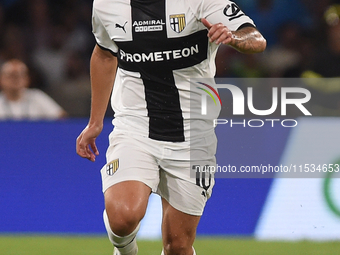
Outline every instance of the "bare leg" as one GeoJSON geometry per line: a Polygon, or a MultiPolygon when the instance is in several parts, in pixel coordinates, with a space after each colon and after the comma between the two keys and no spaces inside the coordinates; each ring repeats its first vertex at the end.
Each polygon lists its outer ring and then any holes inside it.
{"type": "Polygon", "coordinates": [[[163,239],[164,255],[193,255],[194,253],[193,245],[196,235],[196,229],[200,219],[200,216],[195,216],[187,214],[177,210],[173,207],[164,199],[162,199],[163,212],[162,233],[163,239]]]}
{"type": "Polygon", "coordinates": [[[108,234],[110,240],[119,251],[117,254],[128,255],[136,255],[138,250],[135,238],[138,231],[140,221],[144,216],[147,208],[148,200],[151,190],[148,186],[141,182],[135,181],[126,181],[114,185],[105,191],[104,197],[105,201],[104,221],[108,234]]]}

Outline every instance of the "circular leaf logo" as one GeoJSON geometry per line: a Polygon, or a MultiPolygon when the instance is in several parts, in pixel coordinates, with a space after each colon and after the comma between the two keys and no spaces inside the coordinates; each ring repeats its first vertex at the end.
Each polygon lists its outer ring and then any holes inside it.
{"type": "Polygon", "coordinates": [[[333,165],[332,171],[328,171],[324,180],[323,191],[326,202],[326,203],[329,208],[336,216],[340,217],[340,206],[336,203],[335,203],[333,195],[331,191],[331,187],[332,181],[334,178],[334,174],[339,173],[340,159],[338,159],[333,165]]]}

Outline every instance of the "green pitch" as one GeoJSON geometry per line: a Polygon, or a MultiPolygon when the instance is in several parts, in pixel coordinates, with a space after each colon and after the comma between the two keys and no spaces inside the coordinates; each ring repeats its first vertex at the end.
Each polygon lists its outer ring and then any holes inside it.
{"type": "MultiPolygon", "coordinates": [[[[196,238],[195,247],[198,255],[226,255],[230,254],[235,255],[334,255],[340,254],[340,242],[261,242],[250,239],[214,238],[196,238]]],[[[112,248],[107,238],[102,236],[98,237],[78,236],[36,236],[27,235],[23,236],[0,236],[0,255],[58,255],[62,254],[69,255],[112,255],[112,248]]],[[[160,241],[139,241],[139,255],[160,255],[162,246],[160,241]]]]}

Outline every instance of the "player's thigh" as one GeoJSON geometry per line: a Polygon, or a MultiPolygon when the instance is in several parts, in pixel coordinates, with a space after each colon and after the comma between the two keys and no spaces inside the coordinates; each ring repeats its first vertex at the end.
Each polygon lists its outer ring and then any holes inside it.
{"type": "Polygon", "coordinates": [[[145,213],[149,196],[152,190],[156,190],[159,182],[159,172],[158,165],[153,156],[148,153],[143,144],[128,136],[123,134],[114,134],[110,136],[110,144],[106,155],[108,163],[101,170],[103,190],[104,194],[106,211],[109,219],[110,225],[119,228],[120,225],[122,229],[126,225],[134,225],[139,222],[145,213]]]}
{"type": "Polygon", "coordinates": [[[162,227],[162,231],[163,243],[164,249],[168,252],[186,252],[191,252],[192,248],[196,235],[196,231],[200,218],[200,216],[191,215],[180,211],[170,205],[168,201],[163,198],[162,199],[163,214],[162,227]]]}
{"type": "Polygon", "coordinates": [[[146,185],[142,182],[136,181],[125,181],[116,184],[107,189],[105,193],[104,192],[105,207],[107,211],[112,212],[116,215],[121,212],[124,214],[126,213],[137,214],[144,213],[146,209],[149,197],[151,193],[151,188],[146,185]]]}
{"type": "Polygon", "coordinates": [[[113,229],[121,229],[132,228],[132,230],[137,226],[140,221],[144,216],[147,208],[148,200],[151,193],[151,188],[146,185],[145,183],[137,181],[124,181],[116,184],[107,189],[104,194],[105,206],[106,211],[108,215],[109,221],[113,229]]]}

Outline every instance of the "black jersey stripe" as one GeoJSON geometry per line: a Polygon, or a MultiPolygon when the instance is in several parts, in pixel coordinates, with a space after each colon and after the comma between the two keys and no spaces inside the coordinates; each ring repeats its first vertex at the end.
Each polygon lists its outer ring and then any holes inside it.
{"type": "Polygon", "coordinates": [[[147,105],[149,121],[149,137],[156,140],[177,142],[184,141],[184,131],[182,111],[180,107],[179,93],[177,88],[176,88],[173,75],[171,70],[165,70],[158,70],[158,75],[168,82],[166,86],[164,83],[162,85],[157,81],[142,77],[145,88],[145,94],[147,105]]]}
{"type": "MultiPolygon", "coordinates": [[[[165,141],[172,141],[177,142],[184,141],[184,130],[183,119],[178,90],[175,84],[173,75],[171,69],[164,66],[158,67],[153,64],[146,61],[142,70],[140,71],[142,80],[145,87],[145,97],[147,106],[149,121],[149,137],[153,139],[165,141]]],[[[166,26],[164,25],[166,12],[165,7],[165,0],[157,1],[153,0],[149,1],[131,0],[132,12],[132,22],[136,22],[152,20],[161,23],[161,30],[146,32],[138,32],[133,28],[133,40],[141,44],[140,54],[143,58],[142,49],[147,49],[151,52],[160,46],[162,46],[162,42],[167,40],[166,26]]],[[[151,53],[151,57],[155,60],[156,55],[151,53]]]]}

